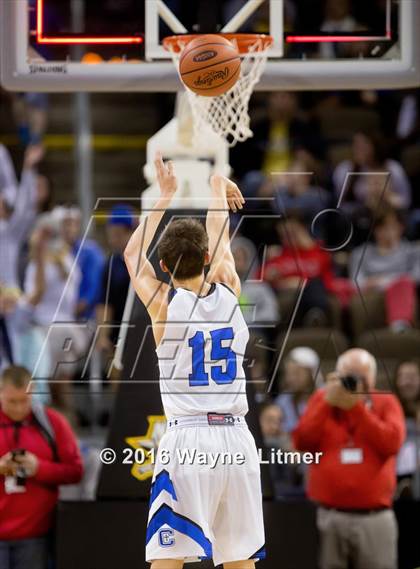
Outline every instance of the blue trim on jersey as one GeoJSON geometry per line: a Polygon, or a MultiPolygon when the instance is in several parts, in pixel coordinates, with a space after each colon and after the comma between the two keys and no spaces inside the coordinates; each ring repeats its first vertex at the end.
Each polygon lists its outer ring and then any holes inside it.
{"type": "Polygon", "coordinates": [[[168,292],[168,306],[173,299],[177,292],[177,289],[171,287],[168,292]]]}
{"type": "Polygon", "coordinates": [[[162,491],[166,490],[171,496],[175,500],[177,500],[175,489],[168,473],[164,468],[156,477],[154,481],[151,486],[150,495],[149,508],[151,507],[155,499],[159,496],[162,491]]]}
{"type": "MultiPolygon", "coordinates": [[[[210,286],[208,293],[204,295],[198,295],[193,291],[187,288],[183,287],[177,287],[180,289],[185,290],[189,292],[191,292],[196,295],[197,299],[202,299],[206,298],[212,294],[216,289],[216,283],[210,283],[209,282],[210,286]]],[[[174,289],[175,291],[179,289],[174,289]]]]}
{"type": "Polygon", "coordinates": [[[203,296],[199,296],[198,298],[205,298],[211,295],[216,289],[216,282],[215,284],[214,282],[210,284],[210,286],[209,290],[207,294],[203,296]]]}
{"type": "Polygon", "coordinates": [[[203,548],[206,557],[212,557],[212,545],[210,541],[205,535],[202,529],[196,523],[182,515],[174,512],[167,504],[163,504],[155,513],[150,520],[147,528],[146,537],[146,545],[163,525],[167,525],[171,528],[191,538],[203,548]]]}
{"type": "Polygon", "coordinates": [[[266,555],[266,553],[265,546],[263,546],[247,559],[256,559],[260,560],[265,559],[266,555]]]}

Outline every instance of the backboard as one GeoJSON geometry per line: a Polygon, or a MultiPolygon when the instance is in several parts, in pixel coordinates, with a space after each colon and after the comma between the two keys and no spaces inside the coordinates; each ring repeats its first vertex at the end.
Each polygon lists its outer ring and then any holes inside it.
{"type": "Polygon", "coordinates": [[[1,0],[0,8],[1,83],[6,89],[24,91],[176,91],[181,89],[181,83],[168,54],[162,47],[162,38],[170,34],[253,31],[269,33],[274,37],[265,72],[257,88],[261,90],[300,90],[390,88],[412,87],[420,84],[420,51],[417,38],[420,27],[420,2],[416,0],[386,0],[380,2],[349,0],[349,18],[335,28],[327,13],[335,3],[328,0],[199,0],[192,2],[175,2],[171,0],[104,0],[98,9],[98,3],[85,0],[1,0]]]}

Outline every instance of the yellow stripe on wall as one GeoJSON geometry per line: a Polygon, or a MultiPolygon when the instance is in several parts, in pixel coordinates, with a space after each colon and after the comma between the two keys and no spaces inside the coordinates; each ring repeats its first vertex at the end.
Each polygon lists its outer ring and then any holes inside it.
{"type": "MultiPolygon", "coordinates": [[[[92,135],[92,146],[94,150],[119,150],[134,149],[145,150],[147,141],[151,137],[144,135],[131,135],[127,134],[121,135],[103,134],[92,135]]],[[[72,149],[74,146],[74,136],[71,134],[46,134],[43,139],[44,144],[47,149],[56,150],[61,150],[72,149]]],[[[0,142],[6,146],[17,146],[20,142],[16,135],[0,135],[0,142]]]]}

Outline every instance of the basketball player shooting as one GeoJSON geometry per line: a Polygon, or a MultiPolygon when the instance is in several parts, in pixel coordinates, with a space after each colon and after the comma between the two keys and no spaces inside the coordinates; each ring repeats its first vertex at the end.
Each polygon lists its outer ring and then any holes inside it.
{"type": "Polygon", "coordinates": [[[172,162],[165,163],[157,153],[155,164],[161,197],[133,234],[125,250],[125,259],[134,289],[150,314],[159,364],[161,397],[167,421],[167,430],[160,442],[156,457],[151,491],[146,543],[146,560],[152,563],[152,569],[181,569],[185,562],[212,558],[215,565],[223,564],[226,569],[251,569],[265,554],[259,459],[254,439],[244,419],[248,409],[243,359],[249,333],[239,306],[240,284],[230,247],[229,226],[229,208],[233,211],[243,208],[244,198],[235,183],[218,174],[211,178],[211,197],[205,226],[197,219],[188,218],[172,220],[166,227],[158,243],[160,266],[170,277],[170,285],[158,280],[147,253],[166,210],[177,191],[177,181],[172,162]],[[210,269],[205,276],[206,264],[210,269]]]}

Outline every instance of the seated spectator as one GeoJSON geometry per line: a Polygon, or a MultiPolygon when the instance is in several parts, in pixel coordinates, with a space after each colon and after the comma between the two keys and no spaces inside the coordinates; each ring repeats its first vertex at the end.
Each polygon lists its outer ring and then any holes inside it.
{"type": "Polygon", "coordinates": [[[279,318],[279,313],[277,300],[270,286],[265,282],[257,279],[258,263],[257,252],[251,241],[243,237],[239,237],[234,239],[232,243],[232,251],[235,261],[236,270],[241,281],[241,288],[240,305],[246,322],[252,329],[265,336],[264,329],[271,324],[273,327],[279,318]]]}
{"type": "Polygon", "coordinates": [[[81,231],[81,212],[79,208],[75,207],[63,207],[57,209],[57,216],[61,221],[62,236],[65,242],[76,259],[81,273],[81,277],[78,301],[76,309],[76,316],[83,320],[90,319],[94,316],[96,305],[98,302],[101,289],[103,268],[104,268],[105,260],[103,252],[99,245],[92,239],[82,238],[81,231]]]}
{"type": "MultiPolygon", "coordinates": [[[[316,352],[308,347],[297,347],[290,351],[285,361],[283,377],[280,382],[280,393],[275,400],[275,404],[281,411],[283,432],[289,436],[288,447],[283,450],[289,450],[293,447],[291,439],[291,434],[305,411],[308,401],[315,388],[315,384],[322,380],[320,369],[320,360],[316,352]]],[[[287,465],[282,465],[281,470],[278,474],[282,473],[283,485],[275,484],[279,496],[294,495],[301,496],[305,495],[304,483],[307,471],[305,464],[287,465]]]]}
{"type": "MultiPolygon", "coordinates": [[[[18,264],[20,250],[27,236],[28,229],[32,224],[36,215],[36,178],[34,168],[42,157],[44,152],[41,145],[27,147],[25,154],[20,184],[17,185],[14,170],[9,155],[4,147],[0,147],[0,282],[0,286],[3,290],[8,288],[8,293],[19,297],[20,291],[20,284],[18,264]]],[[[7,343],[6,354],[0,344],[0,352],[13,364],[13,353],[16,348],[17,334],[12,314],[4,315],[0,316],[0,336],[8,339],[0,343],[4,347],[7,343]]]]}
{"type": "MultiPolygon", "coordinates": [[[[49,372],[51,394],[53,403],[73,420],[73,414],[70,385],[77,367],[77,361],[84,355],[86,347],[86,336],[81,327],[75,326],[76,310],[80,279],[80,272],[73,256],[60,236],[59,227],[51,214],[45,214],[40,219],[31,238],[36,240],[38,230],[48,234],[44,267],[44,276],[45,282],[44,293],[37,305],[33,308],[28,329],[21,336],[21,358],[30,366],[35,379],[42,378],[37,362],[43,366],[43,358],[48,357],[51,366],[49,372]]],[[[36,286],[37,272],[37,265],[34,257],[32,240],[30,260],[25,276],[24,293],[28,296],[32,295],[36,286]]]]}
{"type": "Polygon", "coordinates": [[[403,413],[398,400],[393,394],[377,393],[375,389],[377,366],[374,357],[363,349],[352,349],[342,354],[337,361],[336,371],[328,376],[325,388],[317,390],[310,399],[306,409],[292,435],[293,443],[298,450],[315,453],[323,452],[320,462],[309,465],[308,480],[308,495],[318,507],[317,521],[320,537],[320,569],[333,569],[350,566],[354,569],[397,569],[397,523],[391,506],[396,485],[396,458],[405,438],[405,430],[403,413]],[[349,376],[356,380],[354,387],[342,381],[349,376]]]}
{"type": "Polygon", "coordinates": [[[293,153],[298,149],[304,149],[317,158],[323,158],[324,145],[321,138],[319,125],[310,112],[303,109],[299,102],[299,96],[293,92],[276,91],[269,94],[267,107],[263,115],[256,119],[252,126],[254,136],[235,150],[232,156],[232,164],[238,178],[243,178],[241,188],[246,197],[255,197],[257,189],[261,186],[261,177],[260,172],[267,176],[277,172],[287,171],[291,164],[293,153]],[[260,176],[258,184],[253,183],[254,175],[260,176]],[[250,176],[242,177],[249,172],[250,176]]]}
{"type": "Polygon", "coordinates": [[[37,338],[37,331],[33,327],[30,341],[24,341],[25,337],[29,330],[33,311],[45,293],[45,266],[46,260],[48,233],[39,229],[32,237],[32,247],[31,254],[35,269],[34,285],[30,294],[18,294],[15,289],[4,287],[0,289],[0,316],[5,318],[12,314],[15,328],[18,333],[18,340],[12,358],[10,341],[8,342],[7,328],[2,330],[0,346],[0,371],[5,367],[7,362],[11,364],[13,360],[17,363],[26,363],[32,371],[38,363],[38,379],[33,381],[33,395],[36,399],[46,403],[50,402],[48,379],[50,372],[50,361],[47,353],[38,362],[39,355],[39,349],[44,337],[37,338]]]}
{"type": "Polygon", "coordinates": [[[411,187],[407,176],[400,163],[386,157],[383,141],[378,135],[360,131],[353,136],[352,159],[342,161],[337,165],[333,174],[333,182],[336,195],[338,200],[342,195],[342,206],[349,211],[354,211],[357,206],[376,207],[379,203],[379,197],[383,196],[384,201],[393,207],[400,209],[407,209],[411,203],[411,187]],[[372,178],[376,178],[373,184],[372,178]]]}
{"type": "Polygon", "coordinates": [[[420,257],[418,247],[414,244],[403,239],[404,226],[402,216],[398,211],[387,208],[378,215],[374,229],[374,242],[357,248],[351,253],[349,271],[351,279],[357,283],[365,294],[375,293],[383,295],[385,301],[387,322],[394,330],[399,331],[412,325],[414,319],[416,303],[416,286],[420,281],[420,257]]]}
{"type": "Polygon", "coordinates": [[[49,408],[33,404],[30,388],[31,375],[25,368],[13,366],[4,370],[0,377],[0,428],[2,432],[0,439],[0,509],[2,516],[0,527],[0,568],[5,569],[47,569],[49,544],[54,526],[54,513],[58,500],[59,485],[78,483],[82,477],[82,463],[75,436],[67,422],[61,414],[49,408]]]}
{"type": "Polygon", "coordinates": [[[0,144],[0,196],[10,195],[10,192],[13,192],[13,197],[17,190],[18,184],[14,167],[10,154],[6,147],[2,144],[0,144]]]}
{"type": "MultiPolygon", "coordinates": [[[[349,0],[326,0],[325,6],[324,19],[321,25],[320,30],[325,33],[353,32],[362,28],[351,13],[351,6],[349,0]]],[[[339,43],[321,42],[319,49],[321,58],[326,59],[334,59],[337,57],[355,57],[356,55],[351,48],[352,43],[339,43]]]]}
{"type": "Polygon", "coordinates": [[[265,446],[269,448],[271,447],[280,449],[289,450],[292,448],[290,434],[284,430],[284,414],[280,406],[271,403],[264,405],[260,414],[260,424],[265,446]]]}
{"type": "MultiPolygon", "coordinates": [[[[290,433],[286,432],[284,428],[284,416],[281,408],[271,403],[267,403],[263,407],[260,414],[260,424],[265,447],[270,453],[272,449],[276,450],[289,451],[293,450],[291,442],[290,433]]],[[[269,464],[270,475],[274,486],[275,496],[280,499],[287,497],[298,496],[302,496],[304,492],[302,481],[302,470],[298,465],[273,463],[269,464]]]]}
{"type": "Polygon", "coordinates": [[[272,360],[273,349],[264,337],[250,329],[250,337],[247,346],[245,356],[245,360],[247,367],[249,383],[253,383],[253,397],[257,403],[263,403],[270,399],[267,391],[267,387],[269,380],[269,370],[272,360]]]}
{"type": "Polygon", "coordinates": [[[127,295],[130,283],[130,279],[123,256],[125,248],[135,227],[134,212],[130,206],[120,203],[112,208],[107,224],[107,239],[111,251],[104,268],[98,305],[96,311],[96,322],[100,326],[96,347],[110,357],[113,353],[119,334],[119,326],[122,322],[127,295]]]}
{"type": "Polygon", "coordinates": [[[312,173],[308,168],[307,162],[302,159],[295,158],[288,172],[277,175],[273,177],[273,186],[274,184],[276,207],[281,214],[287,211],[296,210],[301,212],[305,222],[310,226],[316,214],[328,207],[330,203],[330,197],[327,191],[314,184],[314,177],[312,173]]]}
{"type": "Polygon", "coordinates": [[[18,273],[18,257],[20,249],[29,229],[33,223],[36,215],[36,175],[34,168],[43,156],[44,151],[41,146],[29,146],[25,153],[20,186],[9,186],[5,188],[0,188],[0,257],[2,261],[0,265],[0,281],[3,285],[19,287],[18,273]]]}
{"type": "Polygon", "coordinates": [[[318,160],[308,151],[304,149],[298,149],[290,156],[290,166],[286,169],[265,173],[261,171],[251,171],[244,178],[241,184],[244,195],[249,197],[276,198],[273,207],[281,212],[292,209],[301,210],[309,224],[316,213],[330,204],[330,196],[326,191],[315,184],[315,180],[324,179],[324,164],[318,160]]]}
{"type": "Polygon", "coordinates": [[[406,439],[397,457],[397,474],[399,482],[397,493],[401,496],[412,498],[416,494],[413,487],[413,478],[419,467],[420,427],[420,366],[418,362],[414,361],[403,361],[398,365],[395,376],[395,385],[396,393],[401,403],[405,415],[406,433],[406,439]]]}
{"type": "Polygon", "coordinates": [[[24,276],[29,259],[29,242],[30,236],[36,222],[36,217],[41,214],[49,212],[51,210],[53,198],[53,186],[52,181],[49,176],[45,173],[42,163],[37,165],[35,176],[35,214],[31,221],[29,218],[22,245],[19,252],[18,271],[19,285],[23,288],[24,276]]]}
{"type": "Polygon", "coordinates": [[[263,281],[258,279],[259,261],[256,248],[250,240],[241,236],[233,239],[231,246],[237,272],[241,281],[241,293],[239,301],[242,312],[250,330],[250,337],[247,347],[247,358],[250,363],[249,368],[250,379],[254,384],[257,400],[262,401],[267,398],[266,388],[271,353],[267,343],[274,342],[277,323],[279,319],[279,309],[277,299],[271,287],[263,281]]]}
{"type": "Polygon", "coordinates": [[[280,393],[274,403],[282,409],[284,426],[286,432],[291,433],[298,423],[300,416],[304,413],[308,401],[314,389],[317,382],[322,379],[320,369],[320,360],[318,355],[315,351],[308,347],[297,347],[290,351],[286,359],[284,367],[284,373],[280,385],[280,393]]]}
{"type": "Polygon", "coordinates": [[[328,319],[328,292],[334,289],[332,266],[332,260],[330,254],[322,248],[320,243],[313,238],[299,215],[292,213],[287,215],[278,222],[277,228],[282,246],[278,254],[273,254],[262,267],[262,278],[271,284],[273,288],[279,292],[279,298],[296,295],[300,287],[306,282],[301,298],[296,319],[296,324],[311,325],[324,325],[328,319]]]}

